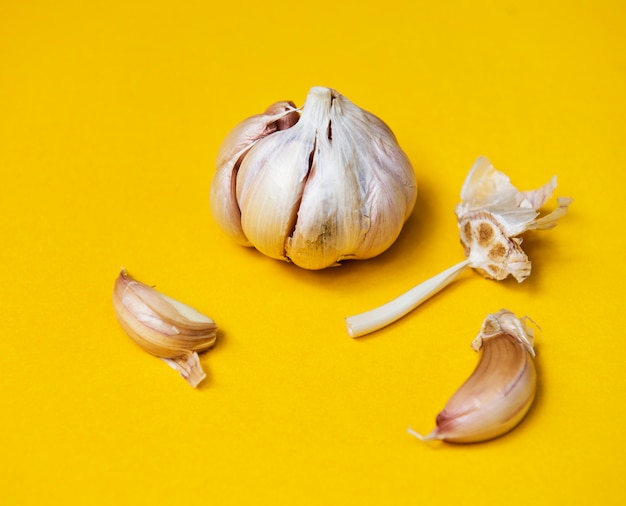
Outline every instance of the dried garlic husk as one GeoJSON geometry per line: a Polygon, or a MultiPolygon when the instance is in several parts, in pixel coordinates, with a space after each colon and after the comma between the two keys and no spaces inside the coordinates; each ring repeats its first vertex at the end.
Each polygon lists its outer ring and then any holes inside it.
{"type": "Polygon", "coordinates": [[[565,214],[572,199],[559,197],[557,208],[550,213],[540,218],[538,211],[551,196],[556,187],[556,175],[548,183],[537,190],[520,192],[511,184],[508,177],[494,168],[486,157],[480,157],[468,175],[461,192],[462,202],[455,207],[463,247],[470,266],[481,273],[485,277],[501,281],[511,275],[519,282],[524,281],[531,273],[531,263],[521,247],[522,239],[520,235],[529,230],[542,230],[554,228],[557,224],[559,218],[565,214]]]}
{"type": "Polygon", "coordinates": [[[416,179],[410,163],[389,127],[376,116],[360,108],[333,89],[314,86],[309,92],[304,106],[297,110],[292,102],[277,102],[264,113],[244,120],[228,136],[220,148],[217,159],[217,169],[211,186],[210,201],[213,216],[222,229],[240,244],[254,247],[267,256],[290,262],[307,269],[323,269],[346,259],[367,259],[382,253],[395,241],[414,207],[417,191],[416,179]]]}
{"type": "Polygon", "coordinates": [[[123,268],[114,284],[113,303],[117,318],[124,330],[143,350],[164,360],[169,366],[178,371],[191,386],[195,387],[206,377],[197,354],[207,350],[215,344],[217,327],[213,320],[189,306],[160,293],[153,288],[132,278],[123,268]]]}
{"type": "Polygon", "coordinates": [[[551,196],[556,186],[556,177],[537,190],[521,192],[514,187],[506,175],[496,170],[486,157],[479,157],[468,174],[461,192],[462,201],[455,209],[466,259],[412,289],[389,303],[367,312],[346,318],[347,329],[351,337],[357,337],[377,330],[397,320],[452,282],[455,278],[470,266],[485,277],[501,281],[511,275],[519,282],[525,281],[531,271],[531,263],[521,247],[522,241],[521,234],[530,230],[546,230],[556,226],[559,218],[565,214],[573,199],[559,198],[557,208],[545,216],[540,217],[538,210],[551,196]]]}
{"type": "Polygon", "coordinates": [[[435,440],[462,443],[469,443],[485,441],[503,435],[518,425],[525,416],[533,403],[537,386],[537,374],[534,360],[535,354],[533,345],[535,330],[531,327],[532,321],[527,317],[519,319],[510,311],[503,309],[496,313],[488,315],[484,321],[480,332],[472,343],[473,349],[480,353],[478,365],[470,376],[451,398],[436,418],[436,427],[432,432],[424,436],[409,428],[409,433],[424,441],[435,440]]]}

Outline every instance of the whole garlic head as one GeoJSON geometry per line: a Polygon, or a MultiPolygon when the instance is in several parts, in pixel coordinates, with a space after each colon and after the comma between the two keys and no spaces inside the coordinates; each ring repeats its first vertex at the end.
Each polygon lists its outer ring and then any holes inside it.
{"type": "Polygon", "coordinates": [[[332,88],[314,87],[310,90],[303,108],[297,110],[292,102],[278,102],[261,114],[244,120],[227,136],[218,153],[216,173],[212,182],[210,200],[213,216],[224,231],[240,244],[252,246],[269,257],[292,262],[305,269],[323,269],[345,259],[367,259],[380,254],[393,244],[413,209],[417,193],[416,179],[410,163],[391,130],[376,116],[360,108],[332,88]]]}

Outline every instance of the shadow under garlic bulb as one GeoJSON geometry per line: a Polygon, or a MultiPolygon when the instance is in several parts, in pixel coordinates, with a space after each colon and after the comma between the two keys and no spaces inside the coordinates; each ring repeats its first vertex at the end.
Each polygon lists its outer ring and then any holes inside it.
{"type": "Polygon", "coordinates": [[[269,107],[265,113],[248,118],[235,127],[222,144],[217,157],[217,169],[211,186],[210,201],[213,216],[222,229],[239,244],[252,246],[269,257],[290,262],[307,269],[322,269],[347,259],[366,259],[379,255],[394,243],[414,207],[417,194],[416,178],[410,163],[389,127],[376,116],[360,108],[331,88],[315,87],[310,90],[303,108],[297,109],[292,102],[278,102],[269,107]]]}

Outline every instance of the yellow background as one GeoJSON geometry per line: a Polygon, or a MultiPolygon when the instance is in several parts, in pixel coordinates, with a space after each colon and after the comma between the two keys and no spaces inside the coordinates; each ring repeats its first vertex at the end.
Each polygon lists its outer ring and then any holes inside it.
{"type": "Polygon", "coordinates": [[[4,0],[0,5],[0,170],[2,350],[0,354],[0,486],[3,504],[262,504],[623,504],[626,446],[624,293],[626,244],[622,219],[626,163],[626,6],[620,1],[495,1],[269,2],[4,0]],[[219,143],[236,123],[277,100],[292,99],[300,106],[312,85],[331,86],[389,123],[413,163],[419,183],[418,203],[399,240],[380,258],[310,273],[233,244],[216,226],[208,209],[208,192],[219,143]],[[357,341],[348,338],[342,318],[381,304],[463,258],[453,211],[467,170],[481,153],[523,190],[537,187],[558,174],[557,195],[576,198],[572,208],[555,230],[526,235],[525,243],[534,271],[525,283],[487,281],[472,271],[395,325],[357,341]],[[532,317],[544,330],[537,343],[540,389],[532,412],[514,432],[493,442],[470,446],[422,443],[407,434],[406,427],[429,431],[440,408],[477,364],[470,344],[486,314],[504,307],[532,317]],[[161,361],[140,351],[120,329],[111,306],[112,285],[121,265],[140,279],[212,316],[220,326],[218,344],[201,358],[209,377],[194,391],[161,361]]]}

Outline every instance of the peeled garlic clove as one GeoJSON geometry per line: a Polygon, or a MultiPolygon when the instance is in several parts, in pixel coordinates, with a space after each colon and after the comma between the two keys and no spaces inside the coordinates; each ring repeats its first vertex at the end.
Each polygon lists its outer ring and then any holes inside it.
{"type": "Polygon", "coordinates": [[[206,376],[199,362],[198,352],[203,352],[213,346],[216,340],[217,326],[213,320],[189,306],[160,293],[153,288],[133,279],[123,268],[114,284],[113,305],[118,321],[129,336],[145,351],[162,359],[181,374],[193,387],[197,386],[206,376]]]}
{"type": "Polygon", "coordinates": [[[528,319],[519,319],[511,312],[504,309],[495,314],[488,315],[483,324],[479,334],[472,344],[473,348],[480,353],[479,363],[472,374],[450,399],[436,418],[436,427],[430,434],[423,436],[410,429],[410,433],[423,440],[441,440],[460,443],[469,443],[485,441],[503,435],[518,425],[528,412],[534,400],[537,384],[537,375],[534,361],[533,332],[528,323],[528,319]]]}
{"type": "MultiPolygon", "coordinates": [[[[380,119],[358,107],[333,89],[315,86],[310,90],[298,120],[284,123],[287,128],[277,129],[259,139],[245,152],[234,150],[230,160],[225,163],[220,156],[211,191],[213,213],[218,224],[240,244],[250,244],[269,257],[289,261],[308,269],[321,269],[346,259],[366,259],[382,253],[395,241],[414,206],[417,191],[415,177],[410,162],[399,146],[392,132],[380,119]],[[238,167],[235,180],[231,167],[238,167]]],[[[227,146],[240,144],[240,126],[224,141],[227,146]]],[[[231,152],[225,147],[220,152],[231,152]]]]}

